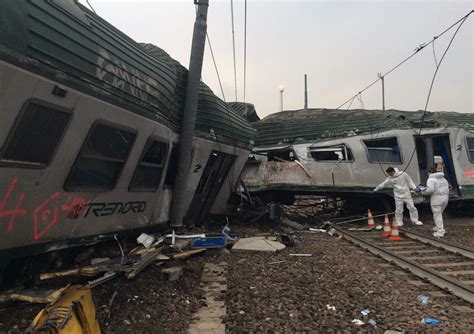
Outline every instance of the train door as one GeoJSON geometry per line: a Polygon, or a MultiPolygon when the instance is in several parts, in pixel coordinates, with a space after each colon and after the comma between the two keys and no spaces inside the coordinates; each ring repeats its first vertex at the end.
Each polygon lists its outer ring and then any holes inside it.
{"type": "Polygon", "coordinates": [[[428,177],[428,168],[432,167],[436,167],[438,171],[443,171],[447,180],[452,187],[451,194],[456,195],[460,194],[456,176],[450,147],[449,135],[445,134],[434,135],[429,135],[415,136],[416,151],[417,153],[421,184],[426,184],[428,177]]]}
{"type": "Polygon", "coordinates": [[[210,155],[198,185],[186,217],[186,223],[189,224],[193,223],[198,224],[204,220],[220,189],[227,176],[230,169],[235,160],[235,156],[217,151],[212,151],[210,155]]]}

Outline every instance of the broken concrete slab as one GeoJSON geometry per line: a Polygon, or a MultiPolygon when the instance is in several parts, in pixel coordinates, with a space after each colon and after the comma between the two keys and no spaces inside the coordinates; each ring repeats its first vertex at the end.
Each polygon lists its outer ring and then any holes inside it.
{"type": "Polygon", "coordinates": [[[285,248],[285,245],[279,242],[269,240],[264,237],[252,237],[248,238],[244,238],[237,241],[233,246],[232,250],[250,251],[256,251],[275,252],[279,251],[285,248]]]}

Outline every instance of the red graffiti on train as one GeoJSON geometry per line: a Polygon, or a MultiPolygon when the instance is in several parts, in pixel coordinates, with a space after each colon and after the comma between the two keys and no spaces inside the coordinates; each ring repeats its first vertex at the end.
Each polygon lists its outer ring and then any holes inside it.
{"type": "Polygon", "coordinates": [[[48,198],[35,208],[33,213],[34,225],[34,240],[37,240],[53,226],[57,223],[58,219],[58,200],[59,194],[60,193],[56,192],[48,198]]]}
{"type": "Polygon", "coordinates": [[[2,218],[9,218],[7,226],[7,231],[12,233],[16,217],[21,216],[26,216],[28,212],[27,210],[21,207],[23,201],[25,197],[25,193],[19,193],[16,197],[12,196],[18,181],[15,176],[11,182],[0,203],[0,222],[2,218]],[[10,203],[14,201],[14,209],[6,209],[6,206],[10,203]]]}
{"type": "MultiPolygon", "coordinates": [[[[59,193],[55,192],[42,200],[35,208],[32,213],[33,225],[33,239],[38,240],[59,221],[59,211],[68,213],[67,218],[77,217],[83,211],[90,201],[82,197],[76,197],[68,196],[67,200],[61,204],[59,202],[59,193]]],[[[16,187],[18,182],[18,178],[14,177],[3,196],[0,202],[0,224],[4,219],[8,219],[7,228],[8,234],[14,230],[15,218],[29,215],[28,210],[22,207],[23,202],[25,199],[25,192],[16,193],[16,187]]]]}

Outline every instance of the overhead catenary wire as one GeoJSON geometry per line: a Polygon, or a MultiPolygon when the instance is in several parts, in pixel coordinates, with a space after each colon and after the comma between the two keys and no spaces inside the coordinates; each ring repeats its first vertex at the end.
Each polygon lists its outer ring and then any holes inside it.
{"type": "MultiPolygon", "coordinates": [[[[420,128],[417,135],[421,135],[424,125],[427,110],[435,80],[437,76],[440,67],[455,38],[460,29],[471,13],[472,14],[474,10],[467,14],[461,21],[457,21],[459,24],[453,35],[450,40],[450,41],[443,54],[436,66],[435,72],[434,73],[430,84],[426,101],[421,120],[420,128]]],[[[407,165],[403,171],[404,173],[408,169],[416,152],[416,146],[412,153],[409,161],[407,165]]]]}
{"type": "Polygon", "coordinates": [[[208,41],[209,48],[213,62],[217,77],[221,92],[224,103],[226,100],[222,84],[220,77],[219,71],[217,65],[213,51],[210,39],[208,33],[206,33],[207,43],[208,41]]]}
{"type": "Polygon", "coordinates": [[[233,1],[234,0],[230,0],[231,8],[231,14],[232,34],[233,52],[234,72],[234,81],[235,97],[235,101],[237,101],[238,100],[237,95],[237,79],[236,60],[235,40],[234,17],[233,2],[233,1]]]}
{"type": "Polygon", "coordinates": [[[439,34],[429,41],[430,42],[420,44],[410,55],[394,66],[385,73],[381,75],[381,77],[370,83],[356,94],[352,96],[343,103],[335,109],[339,109],[345,105],[349,102],[356,96],[364,92],[380,81],[382,77],[385,77],[397,69],[417,54],[427,46],[433,43],[438,38],[442,36],[462,21],[466,19],[474,12],[474,10],[472,10],[458,20],[439,34]]]}
{"type": "Polygon", "coordinates": [[[94,14],[98,14],[96,12],[90,3],[89,0],[86,0],[87,3],[91,9],[94,13],[94,14]]]}
{"type": "MultiPolygon", "coordinates": [[[[435,66],[435,67],[438,66],[438,63],[436,55],[435,44],[435,40],[433,40],[432,47],[433,55],[435,66]]],[[[436,38],[437,37],[433,38],[436,39],[436,38]]]]}
{"type": "MultiPolygon", "coordinates": [[[[432,90],[438,71],[441,64],[459,30],[467,19],[474,11],[472,10],[441,33],[433,38],[428,44],[424,43],[422,44],[414,51],[415,53],[404,60],[386,73],[385,75],[389,74],[404,63],[422,49],[431,43],[433,46],[433,54],[436,67],[435,71],[433,75],[424,109],[423,112],[419,132],[418,130],[418,135],[420,135],[424,126],[425,117],[432,90]],[[436,56],[434,48],[434,44],[435,40],[444,34],[457,25],[458,25],[452,37],[439,62],[437,62],[436,56]]],[[[410,165],[416,152],[416,147],[415,147],[406,166],[400,175],[406,172],[410,165]]],[[[355,98],[358,98],[362,105],[361,94],[364,90],[363,90],[352,97],[350,101],[349,107],[346,109],[348,110],[355,98]]],[[[373,130],[371,122],[369,117],[363,112],[369,124],[369,130],[373,140],[373,130]]],[[[386,174],[382,165],[377,155],[377,161],[381,169],[383,174],[386,174]]],[[[366,91],[369,88],[384,76],[379,76],[379,79],[375,81],[365,88],[366,91]]],[[[377,130],[377,138],[379,133],[377,130]]],[[[344,102],[347,103],[348,101],[344,102]]]]}

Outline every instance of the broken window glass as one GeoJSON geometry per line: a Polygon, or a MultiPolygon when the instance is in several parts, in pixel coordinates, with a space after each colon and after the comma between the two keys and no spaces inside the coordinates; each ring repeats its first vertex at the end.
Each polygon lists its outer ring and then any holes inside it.
{"type": "Polygon", "coordinates": [[[69,113],[50,108],[36,103],[29,103],[13,127],[5,145],[4,150],[0,152],[0,162],[2,163],[19,165],[17,167],[44,167],[48,165],[58,145],[71,116],[69,113]]]}
{"type": "Polygon", "coordinates": [[[65,184],[65,190],[72,191],[86,189],[92,189],[109,190],[114,187],[124,166],[132,147],[136,137],[136,133],[102,123],[95,123],[92,127],[71,170],[65,184]]]}
{"type": "Polygon", "coordinates": [[[467,137],[467,147],[469,158],[472,161],[470,162],[474,162],[474,137],[467,137]]]}
{"type": "Polygon", "coordinates": [[[388,137],[386,138],[377,139],[371,140],[365,140],[363,141],[367,149],[368,157],[368,161],[372,163],[401,163],[401,158],[400,149],[397,137],[388,137]]]}
{"type": "Polygon", "coordinates": [[[140,160],[131,181],[129,188],[130,191],[156,191],[161,181],[168,151],[168,144],[158,141],[149,139],[146,144],[140,160]]]}
{"type": "Polygon", "coordinates": [[[353,161],[353,156],[351,150],[345,145],[336,145],[338,146],[316,147],[309,147],[309,151],[312,157],[316,161],[353,161]]]}

